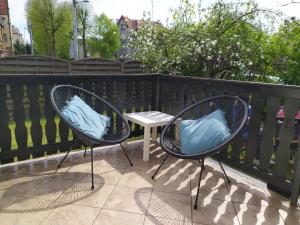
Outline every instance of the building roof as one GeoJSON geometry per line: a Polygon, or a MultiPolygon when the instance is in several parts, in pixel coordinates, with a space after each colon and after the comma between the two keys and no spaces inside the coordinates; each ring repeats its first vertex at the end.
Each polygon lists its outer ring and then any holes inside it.
{"type": "MultiPolygon", "coordinates": [[[[118,26],[122,20],[123,21],[126,23],[127,27],[134,30],[138,30],[140,26],[143,22],[144,20],[131,19],[123,15],[122,15],[118,21],[118,26]]],[[[152,22],[158,25],[162,26],[161,22],[157,21],[158,22],[152,22]]]]}
{"type": "Polygon", "coordinates": [[[123,15],[122,15],[118,21],[118,25],[121,21],[124,21],[127,25],[128,28],[132,29],[137,30],[142,22],[142,20],[132,19],[129,18],[123,15]]]}
{"type": "Polygon", "coordinates": [[[12,32],[11,30],[12,34],[21,34],[19,28],[18,28],[13,25],[11,27],[12,32]]]}
{"type": "Polygon", "coordinates": [[[8,7],[8,0],[0,0],[0,14],[3,15],[8,15],[9,14],[8,7]]]}

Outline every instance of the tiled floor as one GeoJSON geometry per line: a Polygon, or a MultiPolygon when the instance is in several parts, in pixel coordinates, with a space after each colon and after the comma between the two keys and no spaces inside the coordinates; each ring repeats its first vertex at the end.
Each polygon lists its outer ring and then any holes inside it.
{"type": "Polygon", "coordinates": [[[134,142],[129,144],[128,149],[129,155],[135,166],[130,167],[127,160],[118,146],[97,149],[95,153],[95,190],[90,191],[90,161],[89,154],[84,158],[82,152],[72,154],[59,170],[55,171],[56,165],[60,158],[50,158],[0,168],[0,225],[33,225],[37,224],[46,225],[121,225],[151,225],[156,224],[181,225],[196,224],[282,224],[293,225],[300,224],[300,209],[289,207],[289,200],[267,189],[265,184],[229,168],[225,167],[232,181],[230,185],[225,182],[218,164],[212,160],[206,160],[197,211],[193,209],[197,187],[197,183],[200,170],[199,163],[173,159],[169,159],[154,181],[150,178],[159,164],[163,154],[158,145],[152,144],[150,161],[145,163],[142,159],[142,142],[134,142]]]}

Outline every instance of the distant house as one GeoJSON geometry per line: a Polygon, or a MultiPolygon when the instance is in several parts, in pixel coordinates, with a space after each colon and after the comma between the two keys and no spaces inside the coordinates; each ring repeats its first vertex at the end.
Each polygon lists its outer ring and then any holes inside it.
{"type": "Polygon", "coordinates": [[[11,26],[12,38],[12,44],[13,46],[18,42],[22,44],[24,44],[23,36],[19,29],[13,25],[11,26]]]}
{"type": "Polygon", "coordinates": [[[12,55],[13,51],[12,50],[12,38],[11,29],[10,18],[9,13],[8,0],[0,0],[0,19],[1,35],[0,40],[1,38],[0,51],[0,55],[3,56],[8,56],[12,55]]]}
{"type": "MultiPolygon", "coordinates": [[[[117,19],[117,25],[119,26],[121,47],[118,53],[118,58],[122,60],[130,59],[129,58],[129,54],[133,51],[128,45],[129,42],[128,37],[129,30],[133,30],[137,31],[140,27],[143,22],[143,20],[131,19],[123,15],[119,18],[121,19],[117,19]]],[[[162,26],[161,22],[159,21],[155,22],[152,22],[160,26],[162,26]]]]}
{"type": "Polygon", "coordinates": [[[121,47],[118,53],[118,58],[124,60],[128,59],[128,56],[132,50],[128,47],[128,41],[129,43],[128,36],[129,30],[138,30],[142,22],[142,20],[131,19],[123,15],[117,21],[119,28],[121,40],[120,39],[121,45],[121,47]]]}

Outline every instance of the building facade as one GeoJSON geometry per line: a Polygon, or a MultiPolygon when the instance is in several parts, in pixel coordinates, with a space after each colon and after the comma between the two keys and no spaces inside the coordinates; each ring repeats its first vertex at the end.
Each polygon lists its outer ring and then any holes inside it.
{"type": "MultiPolygon", "coordinates": [[[[121,46],[117,56],[122,61],[129,60],[130,58],[130,54],[134,51],[133,49],[129,47],[129,36],[130,30],[135,31],[137,31],[141,26],[144,21],[144,20],[131,19],[127,17],[122,15],[120,18],[121,19],[117,19],[117,23],[119,27],[120,37],[121,46]]],[[[161,22],[159,20],[155,22],[153,20],[153,25],[159,26],[163,26],[161,22]]]]}
{"type": "Polygon", "coordinates": [[[122,60],[126,60],[129,59],[130,54],[132,51],[132,49],[128,46],[129,40],[128,38],[129,30],[138,30],[142,22],[142,20],[131,19],[127,17],[122,15],[120,18],[121,19],[117,19],[117,23],[119,27],[121,47],[118,53],[118,58],[122,60]]]}
{"type": "Polygon", "coordinates": [[[8,3],[8,0],[0,0],[0,14],[1,32],[0,56],[9,56],[13,54],[12,43],[12,37],[10,19],[8,3]]]}
{"type": "Polygon", "coordinates": [[[23,35],[20,31],[19,28],[18,28],[13,25],[11,26],[12,38],[12,43],[13,49],[14,51],[14,46],[18,41],[21,44],[25,44],[24,42],[23,35]]]}

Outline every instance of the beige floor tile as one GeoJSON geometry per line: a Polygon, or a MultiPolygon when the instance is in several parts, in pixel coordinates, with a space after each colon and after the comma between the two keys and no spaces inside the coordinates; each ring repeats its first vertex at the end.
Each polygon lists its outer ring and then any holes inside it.
{"type": "Polygon", "coordinates": [[[133,160],[133,167],[129,167],[129,169],[133,169],[133,170],[146,173],[152,176],[158,167],[160,162],[161,161],[153,159],[150,157],[149,161],[145,161],[141,158],[136,159],[135,157],[133,160]]]}
{"type": "Polygon", "coordinates": [[[46,218],[49,215],[50,211],[51,210],[47,211],[32,212],[20,213],[1,213],[0,211],[0,220],[1,225],[40,225],[46,218]]]}
{"type": "Polygon", "coordinates": [[[0,191],[2,190],[6,190],[11,193],[19,193],[20,195],[29,189],[30,189],[40,182],[44,179],[44,176],[33,176],[30,175],[26,176],[21,176],[23,177],[15,176],[12,177],[8,180],[7,180],[0,182],[0,191]]]}
{"type": "Polygon", "coordinates": [[[169,173],[170,174],[174,174],[180,172],[180,173],[187,172],[188,172],[192,164],[191,163],[189,160],[178,159],[170,156],[170,157],[167,158],[166,162],[161,169],[157,175],[158,176],[169,173]]]}
{"type": "MultiPolygon", "coordinates": [[[[116,168],[109,166],[100,166],[94,165],[94,182],[97,183],[116,184],[119,180],[124,171],[124,169],[116,168]]],[[[86,164],[80,164],[72,167],[69,172],[72,174],[73,173],[82,173],[85,175],[77,178],[81,180],[91,181],[91,166],[88,162],[88,164],[84,163],[86,164]]]]}
{"type": "Polygon", "coordinates": [[[117,185],[120,186],[133,187],[138,188],[142,188],[153,187],[154,182],[151,178],[150,174],[138,171],[135,171],[134,168],[131,168],[127,170],[126,171],[122,176],[120,180],[117,185]]]}
{"type": "MultiPolygon", "coordinates": [[[[128,160],[125,155],[122,151],[120,147],[115,147],[110,150],[107,153],[103,159],[103,160],[100,161],[95,163],[95,165],[100,166],[112,167],[117,168],[121,168],[125,169],[129,167],[129,163],[128,160]]],[[[130,159],[132,159],[135,153],[136,149],[134,148],[128,147],[127,153],[130,159]]]]}
{"type": "MultiPolygon", "coordinates": [[[[219,171],[215,170],[209,166],[206,166],[204,171],[203,171],[200,188],[199,193],[199,197],[202,198],[212,198],[214,199],[230,201],[231,200],[228,189],[228,185],[224,179],[223,174],[219,171]]],[[[200,168],[194,168],[194,166],[191,170],[191,192],[194,197],[197,193],[199,176],[200,176],[200,168]]]]}
{"type": "Polygon", "coordinates": [[[41,225],[92,225],[94,220],[95,220],[101,209],[100,208],[96,208],[77,205],[65,205],[67,206],[59,207],[55,208],[41,225]]]}
{"type": "Polygon", "coordinates": [[[5,190],[1,190],[3,191],[0,191],[0,213],[1,211],[10,210],[8,209],[13,208],[16,203],[18,203],[18,199],[21,197],[19,196],[14,193],[10,193],[5,190]]]}
{"type": "Polygon", "coordinates": [[[231,198],[233,202],[243,203],[247,204],[260,205],[268,206],[269,204],[269,199],[263,188],[257,187],[252,185],[241,183],[236,183],[238,184],[233,184],[229,185],[229,191],[231,198]]]}
{"type": "Polygon", "coordinates": [[[277,193],[266,188],[264,188],[265,193],[266,193],[269,198],[270,203],[268,204],[272,207],[274,207],[280,209],[289,209],[290,205],[290,199],[283,196],[278,193],[277,193]]]}
{"type": "Polygon", "coordinates": [[[135,214],[126,212],[116,211],[111,210],[103,209],[98,216],[93,225],[143,225],[145,216],[140,214],[135,214]]]}
{"type": "Polygon", "coordinates": [[[169,225],[192,225],[192,223],[187,221],[174,220],[165,218],[156,217],[150,216],[146,216],[145,222],[144,225],[166,225],[164,224],[169,225]]]}
{"type": "Polygon", "coordinates": [[[186,195],[161,192],[153,191],[148,209],[147,214],[156,217],[167,218],[176,220],[187,221],[191,221],[191,197],[186,195]]]}
{"type": "Polygon", "coordinates": [[[243,224],[250,224],[271,225],[282,225],[285,223],[284,222],[280,215],[278,210],[272,207],[261,206],[255,205],[244,204],[234,203],[240,223],[243,224]]]}
{"type": "MultiPolygon", "coordinates": [[[[100,166],[94,165],[94,182],[97,183],[103,183],[107,184],[114,185],[118,183],[121,177],[124,172],[124,169],[116,168],[109,166],[100,166]]],[[[75,166],[70,169],[70,174],[75,173],[82,173],[85,175],[81,177],[77,176],[77,178],[70,178],[70,179],[91,182],[91,165],[89,164],[80,164],[75,166]]],[[[69,179],[67,176],[66,179],[69,179]]],[[[71,176],[73,175],[69,175],[69,177],[71,176]]]]}
{"type": "Polygon", "coordinates": [[[35,212],[44,211],[48,211],[54,209],[58,204],[54,202],[50,201],[33,198],[21,197],[19,197],[16,201],[12,202],[11,201],[9,205],[6,200],[6,207],[4,207],[0,210],[3,212],[12,213],[17,213],[15,214],[22,213],[35,212]]]}
{"type": "Polygon", "coordinates": [[[35,186],[35,187],[30,190],[28,190],[22,195],[25,197],[29,197],[46,200],[53,201],[57,200],[63,192],[65,192],[72,189],[76,185],[76,181],[63,179],[59,176],[53,176],[45,178],[42,182],[41,182],[36,185],[35,186]]]}
{"type": "Polygon", "coordinates": [[[115,188],[106,202],[104,206],[105,209],[117,210],[122,211],[130,212],[134,213],[145,214],[150,200],[151,192],[151,188],[133,188],[116,186],[115,188]]]}
{"type": "Polygon", "coordinates": [[[90,184],[82,183],[76,183],[72,188],[63,192],[56,201],[56,202],[63,203],[70,203],[74,204],[79,205],[102,208],[104,204],[113,190],[114,186],[112,185],[96,184],[94,190],[91,190],[91,188],[90,184]]]}
{"type": "Polygon", "coordinates": [[[155,191],[166,192],[174,193],[187,194],[189,195],[191,190],[190,181],[190,176],[189,169],[180,169],[180,170],[174,173],[169,172],[167,173],[158,174],[155,179],[154,189],[155,191]]]}
{"type": "Polygon", "coordinates": [[[300,224],[300,208],[289,207],[291,208],[287,209],[279,209],[279,212],[284,221],[286,225],[293,225],[300,224]]]}
{"type": "MultiPolygon", "coordinates": [[[[228,201],[223,201],[215,199],[211,199],[205,198],[207,199],[199,199],[198,202],[198,206],[197,210],[192,209],[194,210],[192,212],[193,222],[201,224],[210,224],[227,225],[239,224],[239,222],[234,209],[232,202],[228,201]]],[[[195,198],[193,198],[193,206],[194,204],[195,198]]]]}

